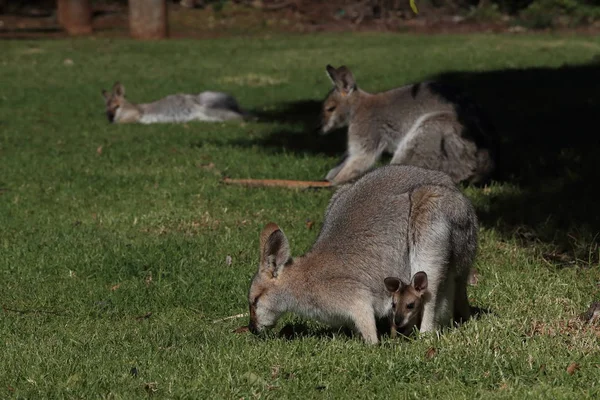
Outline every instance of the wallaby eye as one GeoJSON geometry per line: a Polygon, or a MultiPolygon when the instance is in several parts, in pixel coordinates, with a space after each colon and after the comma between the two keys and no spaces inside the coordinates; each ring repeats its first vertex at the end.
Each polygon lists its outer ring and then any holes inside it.
{"type": "Polygon", "coordinates": [[[329,107],[325,110],[328,112],[332,112],[337,108],[334,106],[330,106],[332,107],[329,107]]]}
{"type": "Polygon", "coordinates": [[[407,309],[411,310],[414,309],[415,305],[415,304],[416,303],[412,302],[406,305],[407,309]]]}

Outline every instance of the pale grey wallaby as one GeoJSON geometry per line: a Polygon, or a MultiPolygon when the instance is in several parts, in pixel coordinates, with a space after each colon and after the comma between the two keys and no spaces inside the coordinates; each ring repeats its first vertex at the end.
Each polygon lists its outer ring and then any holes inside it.
{"type": "Polygon", "coordinates": [[[207,91],[197,94],[177,94],[168,96],[152,103],[136,104],[130,102],[125,99],[125,87],[120,83],[116,81],[110,93],[102,89],[102,94],[105,100],[107,118],[109,122],[122,123],[140,123],[144,124],[174,122],[187,122],[195,120],[216,122],[243,118],[246,114],[240,108],[235,98],[226,93],[207,91]]]}
{"type": "Polygon", "coordinates": [[[426,82],[402,87],[375,94],[368,93],[358,87],[351,71],[346,67],[335,68],[329,65],[325,68],[334,86],[323,104],[322,117],[322,132],[326,133],[336,128],[348,127],[346,153],[341,162],[326,175],[326,179],[336,184],[342,183],[356,178],[373,166],[384,151],[393,154],[392,164],[413,165],[445,172],[456,182],[480,183],[486,180],[494,169],[492,144],[493,128],[480,109],[462,92],[436,82],[426,82]]]}
{"type": "Polygon", "coordinates": [[[424,303],[420,330],[425,333],[451,324],[454,318],[469,319],[470,309],[467,297],[467,277],[477,249],[477,218],[472,204],[457,188],[449,176],[441,172],[410,166],[390,165],[367,173],[353,184],[342,185],[332,197],[326,211],[323,226],[311,250],[303,256],[292,259],[288,240],[280,228],[272,222],[263,229],[260,238],[260,263],[249,290],[250,329],[254,334],[274,325],[283,313],[291,312],[335,326],[353,326],[368,343],[378,343],[375,318],[388,317],[391,310],[390,296],[384,284],[385,277],[396,277],[407,281],[420,270],[427,274],[429,295],[424,303]]]}
{"type": "Polygon", "coordinates": [[[427,274],[422,271],[418,271],[413,277],[411,281],[407,283],[396,277],[387,277],[384,281],[385,286],[391,296],[392,304],[392,309],[389,317],[391,338],[395,338],[399,332],[407,337],[415,327],[420,328],[424,305],[429,294],[427,290],[428,282],[427,274]]]}

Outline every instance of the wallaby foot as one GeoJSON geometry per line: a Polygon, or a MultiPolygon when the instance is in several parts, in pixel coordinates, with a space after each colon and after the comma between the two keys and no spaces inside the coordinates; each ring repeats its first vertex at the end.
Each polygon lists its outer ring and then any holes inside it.
{"type": "Polygon", "coordinates": [[[462,282],[457,282],[456,287],[455,301],[454,314],[454,320],[458,323],[466,322],[471,316],[471,308],[469,304],[467,293],[467,286],[462,282]]]}

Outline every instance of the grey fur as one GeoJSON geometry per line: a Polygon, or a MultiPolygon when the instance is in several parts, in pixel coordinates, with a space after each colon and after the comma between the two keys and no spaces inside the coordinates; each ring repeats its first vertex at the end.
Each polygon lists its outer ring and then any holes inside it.
{"type": "Polygon", "coordinates": [[[421,332],[432,331],[451,324],[454,318],[469,319],[470,311],[466,291],[468,274],[477,249],[477,219],[471,203],[456,187],[450,177],[443,173],[410,166],[389,165],[366,174],[353,184],[345,184],[337,190],[327,207],[323,227],[311,250],[305,255],[292,260],[285,236],[275,224],[269,224],[261,235],[261,266],[253,279],[249,293],[250,315],[250,329],[256,332],[273,325],[284,312],[292,312],[333,325],[347,325],[355,327],[367,342],[377,343],[375,317],[388,317],[391,310],[391,299],[385,288],[384,279],[391,276],[410,282],[412,275],[421,270],[428,275],[430,296],[424,306],[421,325],[421,332]],[[277,240],[269,240],[274,234],[277,240]]]}
{"type": "Polygon", "coordinates": [[[323,103],[323,133],[342,127],[348,127],[347,157],[327,174],[326,179],[337,184],[355,179],[374,165],[384,151],[393,154],[392,164],[413,165],[445,172],[456,182],[478,183],[487,180],[495,166],[492,144],[493,128],[476,104],[462,92],[436,82],[426,82],[406,86],[375,94],[368,93],[358,88],[350,70],[344,66],[336,69],[328,65],[327,72],[335,86],[323,103]]]}
{"type": "Polygon", "coordinates": [[[123,123],[137,122],[145,124],[171,122],[178,123],[187,122],[195,120],[216,122],[242,118],[246,116],[245,112],[241,110],[235,98],[225,93],[208,91],[197,94],[180,94],[170,95],[154,102],[142,104],[135,104],[125,100],[125,91],[123,85],[116,82],[111,93],[103,91],[106,105],[107,116],[110,122],[123,123]]]}

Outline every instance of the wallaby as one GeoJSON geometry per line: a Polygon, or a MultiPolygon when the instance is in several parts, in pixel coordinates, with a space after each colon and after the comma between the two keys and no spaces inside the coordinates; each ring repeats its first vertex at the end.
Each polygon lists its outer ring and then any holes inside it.
{"type": "Polygon", "coordinates": [[[316,241],[309,252],[292,260],[288,240],[280,228],[274,223],[267,224],[260,235],[260,262],[249,291],[250,329],[254,334],[274,325],[282,314],[291,312],[335,326],[353,326],[368,343],[377,343],[376,318],[388,317],[391,310],[390,296],[383,284],[385,277],[398,277],[406,281],[420,270],[427,274],[429,295],[424,303],[420,331],[429,332],[450,325],[455,314],[466,320],[471,315],[467,295],[467,278],[477,249],[477,218],[472,204],[458,189],[449,176],[441,172],[411,166],[389,165],[369,172],[352,184],[342,185],[332,197],[326,210],[323,225],[316,241]]]}
{"type": "Polygon", "coordinates": [[[131,103],[125,99],[125,87],[120,83],[116,81],[110,93],[102,89],[102,94],[105,100],[107,117],[110,123],[138,123],[147,124],[169,122],[188,122],[194,120],[215,122],[242,118],[246,115],[240,108],[235,98],[226,93],[207,91],[197,94],[180,94],[170,95],[153,103],[137,104],[131,103]]]}
{"type": "Polygon", "coordinates": [[[326,180],[338,184],[353,180],[374,165],[384,151],[393,154],[392,164],[413,165],[445,172],[456,182],[481,183],[489,177],[495,165],[491,143],[493,128],[480,109],[464,93],[437,82],[427,82],[406,86],[375,94],[368,93],[358,88],[352,72],[344,65],[337,69],[327,64],[326,71],[334,85],[323,104],[321,129],[323,133],[348,126],[347,141],[347,151],[339,164],[326,175],[326,180]]]}
{"type": "Polygon", "coordinates": [[[392,309],[389,315],[390,329],[391,338],[397,337],[398,330],[403,335],[408,336],[415,327],[420,328],[422,316],[425,301],[428,294],[427,289],[428,283],[427,274],[422,271],[418,271],[413,277],[410,283],[406,283],[396,277],[387,277],[384,281],[385,286],[391,296],[392,304],[392,309]]]}

